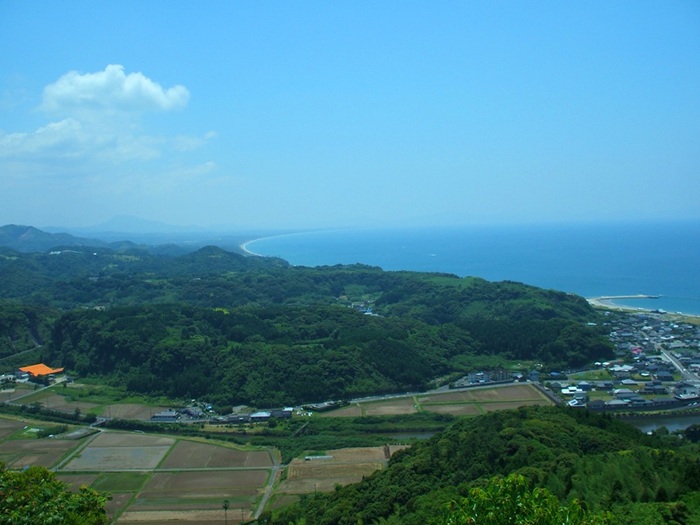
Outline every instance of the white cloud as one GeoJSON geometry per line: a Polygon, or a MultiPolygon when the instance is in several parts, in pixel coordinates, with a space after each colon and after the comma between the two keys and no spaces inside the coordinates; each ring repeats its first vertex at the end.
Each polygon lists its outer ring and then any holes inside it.
{"type": "MultiPolygon", "coordinates": [[[[185,107],[190,95],[185,87],[177,86],[165,89],[141,73],[126,74],[121,65],[109,65],[102,72],[83,74],[69,72],[44,88],[43,101],[40,108],[56,119],[31,132],[0,132],[0,171],[17,180],[24,178],[38,182],[54,178],[76,178],[83,177],[86,181],[96,173],[106,175],[114,168],[113,179],[124,177],[136,166],[125,167],[126,163],[145,162],[161,159],[188,165],[184,155],[201,146],[216,135],[213,131],[199,137],[180,135],[172,137],[155,135],[144,130],[139,117],[146,111],[165,111],[185,107]]],[[[142,167],[147,173],[164,169],[150,164],[148,168],[142,167]]]]}
{"type": "Polygon", "coordinates": [[[165,89],[155,82],[139,72],[126,74],[122,65],[108,65],[104,71],[82,74],[72,71],[64,75],[55,82],[45,87],[41,107],[45,111],[58,114],[71,114],[89,112],[140,112],[152,110],[170,110],[183,108],[189,100],[189,92],[184,86],[178,85],[165,89]]]}
{"type": "Polygon", "coordinates": [[[93,167],[94,161],[105,161],[113,163],[135,160],[148,160],[159,156],[158,143],[163,140],[151,137],[112,133],[97,130],[72,118],[68,118],[57,122],[50,123],[31,133],[13,133],[0,135],[0,158],[29,161],[34,165],[45,164],[50,171],[51,166],[57,167],[55,163],[62,161],[72,161],[84,164],[83,168],[93,167]]]}

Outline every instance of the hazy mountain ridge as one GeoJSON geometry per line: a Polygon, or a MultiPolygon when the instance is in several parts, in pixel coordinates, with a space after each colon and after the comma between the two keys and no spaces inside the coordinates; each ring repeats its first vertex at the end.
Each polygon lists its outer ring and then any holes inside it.
{"type": "MultiPolygon", "coordinates": [[[[0,227],[0,246],[4,246],[23,253],[40,252],[44,252],[59,247],[80,247],[84,246],[105,247],[109,247],[115,249],[124,249],[124,241],[121,243],[109,243],[96,239],[77,237],[67,233],[50,233],[31,226],[19,225],[10,224],[0,227]]],[[[131,247],[137,246],[131,243],[131,247]]]]}

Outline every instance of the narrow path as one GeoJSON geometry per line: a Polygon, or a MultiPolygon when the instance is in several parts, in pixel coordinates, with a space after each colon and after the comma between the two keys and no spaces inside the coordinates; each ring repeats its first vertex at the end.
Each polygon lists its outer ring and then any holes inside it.
{"type": "Polygon", "coordinates": [[[258,506],[253,515],[253,519],[258,519],[264,510],[273,492],[276,480],[280,469],[287,466],[281,464],[274,453],[270,451],[270,455],[273,461],[273,465],[270,470],[270,474],[265,491],[258,506]]]}

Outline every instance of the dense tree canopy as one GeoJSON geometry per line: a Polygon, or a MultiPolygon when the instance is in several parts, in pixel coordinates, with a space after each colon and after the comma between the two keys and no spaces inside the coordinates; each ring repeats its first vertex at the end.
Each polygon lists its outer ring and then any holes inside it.
{"type": "Polygon", "coordinates": [[[362,265],[313,268],[293,267],[278,259],[247,257],[211,246],[177,258],[132,249],[118,253],[107,249],[74,248],[51,254],[6,253],[0,257],[0,295],[7,299],[0,306],[0,336],[5,335],[9,353],[45,343],[41,358],[81,376],[100,376],[133,392],[186,398],[206,396],[217,404],[243,403],[261,406],[350,397],[363,394],[423,389],[435,378],[464,374],[478,367],[498,368],[510,361],[538,362],[551,369],[575,367],[611,356],[611,347],[598,327],[589,325],[599,320],[596,312],[580,297],[510,282],[493,283],[477,278],[459,278],[453,275],[386,271],[362,265]]]}
{"type": "Polygon", "coordinates": [[[15,525],[53,524],[60,525],[94,525],[105,524],[109,522],[104,506],[109,497],[86,487],[81,487],[78,492],[71,492],[64,483],[57,480],[55,474],[42,467],[31,467],[22,471],[5,470],[4,465],[0,464],[0,524],[15,525]]]}
{"type": "Polygon", "coordinates": [[[700,491],[700,453],[695,446],[681,447],[677,439],[668,440],[646,435],[634,428],[608,417],[575,410],[552,407],[531,407],[493,413],[476,418],[459,420],[445,431],[393,456],[387,469],[376,473],[361,483],[348,486],[331,493],[305,497],[297,504],[262,518],[261,523],[353,524],[357,522],[416,525],[434,522],[437,516],[443,516],[445,507],[464,508],[474,487],[482,487],[479,505],[465,509],[467,517],[475,508],[484,508],[484,498],[489,494],[497,500],[504,492],[513,491],[524,494],[522,483],[503,486],[491,478],[518,474],[526,480],[529,488],[537,487],[548,492],[537,491],[545,504],[555,510],[549,493],[561,503],[562,512],[573,512],[572,501],[585,501],[587,509],[594,513],[610,512],[617,523],[633,512],[650,517],[636,523],[670,523],[663,516],[683,516],[686,500],[700,491]]]}

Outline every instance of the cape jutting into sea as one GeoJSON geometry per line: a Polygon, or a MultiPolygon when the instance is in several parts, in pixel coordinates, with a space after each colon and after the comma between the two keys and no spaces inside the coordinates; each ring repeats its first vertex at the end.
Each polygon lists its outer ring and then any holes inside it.
{"type": "Polygon", "coordinates": [[[390,270],[403,270],[452,273],[461,276],[476,276],[492,281],[516,281],[540,287],[575,293],[587,297],[644,295],[660,297],[641,299],[618,299],[615,304],[633,307],[700,315],[700,222],[670,223],[500,226],[488,226],[382,229],[349,229],[288,234],[255,240],[246,244],[246,249],[255,254],[280,257],[297,266],[317,266],[360,263],[390,270]]]}

